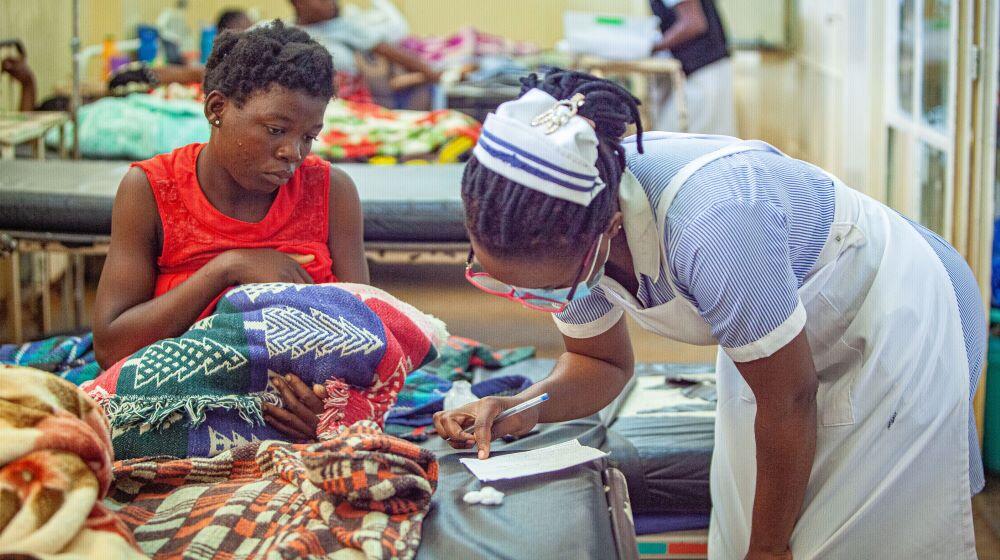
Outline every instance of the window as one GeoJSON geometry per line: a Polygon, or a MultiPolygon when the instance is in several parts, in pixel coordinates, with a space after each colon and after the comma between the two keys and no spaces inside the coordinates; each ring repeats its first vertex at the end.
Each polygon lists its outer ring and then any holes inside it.
{"type": "Polygon", "coordinates": [[[954,166],[955,60],[957,0],[895,0],[887,3],[887,60],[886,83],[887,171],[886,176],[887,200],[896,209],[946,237],[949,233],[954,183],[954,166]]]}

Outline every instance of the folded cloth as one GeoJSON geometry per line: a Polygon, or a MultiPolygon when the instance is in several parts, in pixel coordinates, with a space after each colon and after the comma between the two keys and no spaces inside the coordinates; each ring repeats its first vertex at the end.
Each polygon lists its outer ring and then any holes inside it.
{"type": "Polygon", "coordinates": [[[189,456],[212,456],[244,443],[284,437],[263,422],[262,403],[281,404],[272,380],[275,375],[295,374],[308,385],[324,384],[328,392],[317,436],[361,420],[373,420],[380,426],[404,383],[406,374],[436,357],[436,347],[447,338],[443,323],[382,291],[369,286],[349,284],[253,284],[233,288],[220,302],[215,313],[192,326],[184,335],[152,344],[110,368],[84,387],[106,411],[112,425],[116,458],[128,458],[154,455],[189,456]]]}
{"type": "Polygon", "coordinates": [[[475,368],[500,369],[530,359],[535,355],[535,347],[518,347],[509,349],[495,350],[489,346],[471,339],[454,336],[447,338],[447,343],[440,348],[438,358],[421,368],[421,370],[451,381],[459,380],[471,381],[475,368]]]}
{"type": "MultiPolygon", "coordinates": [[[[412,426],[420,426],[432,423],[432,414],[441,409],[444,397],[455,380],[471,381],[475,368],[499,369],[534,357],[535,349],[531,347],[496,350],[486,345],[470,339],[453,336],[440,349],[438,358],[409,375],[394,407],[390,410],[387,422],[412,426]]],[[[509,394],[511,390],[521,386],[522,382],[518,381],[508,385],[486,385],[473,389],[474,394],[480,397],[498,393],[509,394]]],[[[393,433],[402,433],[394,428],[393,433]]]]}
{"type": "Polygon", "coordinates": [[[38,341],[21,344],[0,345],[0,364],[29,366],[56,374],[76,385],[95,378],[100,370],[94,355],[92,334],[88,333],[81,336],[58,336],[38,341]]]}
{"type": "Polygon", "coordinates": [[[389,413],[386,421],[391,423],[396,418],[406,417],[414,411],[434,402],[443,401],[445,395],[450,389],[453,383],[452,381],[439,377],[422,369],[411,373],[407,376],[404,387],[398,395],[397,401],[389,413]]]}
{"type": "Polygon", "coordinates": [[[107,421],[93,401],[74,385],[49,373],[19,366],[0,366],[0,518],[0,557],[23,555],[51,558],[143,558],[126,526],[102,504],[112,479],[112,452],[107,421]]]}
{"type": "Polygon", "coordinates": [[[413,559],[419,545],[421,530],[438,479],[438,465],[432,453],[415,445],[383,434],[375,422],[363,421],[345,429],[328,441],[308,445],[268,441],[245,445],[211,458],[173,459],[154,458],[123,461],[115,464],[115,483],[108,502],[133,530],[140,547],[155,559],[270,558],[328,558],[413,559]]]}
{"type": "MultiPolygon", "coordinates": [[[[391,409],[386,421],[388,424],[410,426],[424,426],[433,424],[433,413],[443,410],[444,400],[444,394],[440,394],[440,396],[417,407],[407,409],[399,407],[391,409]]],[[[517,394],[527,389],[532,383],[528,378],[516,375],[491,378],[472,385],[471,390],[476,397],[481,398],[488,396],[509,396],[517,394]]]]}

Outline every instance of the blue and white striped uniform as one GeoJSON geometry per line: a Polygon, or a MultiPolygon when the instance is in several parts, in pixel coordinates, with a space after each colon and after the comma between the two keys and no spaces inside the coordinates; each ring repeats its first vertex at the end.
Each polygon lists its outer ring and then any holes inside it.
{"type": "MultiPolygon", "coordinates": [[[[682,137],[653,133],[643,136],[645,154],[638,154],[634,139],[625,140],[628,167],[637,178],[663,234],[662,246],[636,247],[632,238],[628,238],[633,256],[652,251],[665,253],[658,266],[636,266],[639,288],[634,304],[639,311],[667,304],[679,295],[694,305],[723,350],[736,362],[767,357],[788,343],[788,322],[793,320],[802,304],[797,292],[813,268],[829,234],[835,211],[835,190],[831,178],[817,168],[788,157],[763,142],[750,142],[756,149],[723,156],[698,169],[681,187],[663,217],[656,210],[670,181],[689,162],[739,141],[728,137],[682,137]]],[[[982,304],[974,277],[960,255],[937,236],[918,226],[919,230],[944,263],[956,291],[970,366],[970,387],[976,386],[984,352],[985,326],[982,304]]],[[[554,319],[562,332],[571,338],[595,337],[612,327],[626,311],[627,302],[609,295],[609,279],[605,279],[588,297],[575,301],[554,319]]],[[[977,492],[984,486],[975,426],[970,412],[970,462],[972,491],[977,492]]],[[[793,325],[795,334],[803,325],[793,325]]]]}

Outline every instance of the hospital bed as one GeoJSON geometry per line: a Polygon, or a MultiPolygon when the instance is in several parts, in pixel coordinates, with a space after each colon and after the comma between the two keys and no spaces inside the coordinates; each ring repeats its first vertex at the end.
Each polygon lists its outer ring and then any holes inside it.
{"type": "Polygon", "coordinates": [[[633,386],[623,393],[621,403],[609,425],[609,447],[613,464],[622,471],[627,481],[641,558],[707,558],[707,532],[711,507],[709,473],[714,437],[715,408],[714,367],[708,364],[637,364],[633,386]]]}
{"type": "MultiPolygon", "coordinates": [[[[63,312],[74,317],[78,327],[83,316],[83,257],[106,253],[109,240],[113,201],[119,182],[128,170],[128,163],[119,161],[0,161],[0,254],[6,252],[16,257],[20,252],[69,253],[71,265],[64,278],[63,293],[74,294],[74,298],[63,298],[63,312]]],[[[365,242],[369,255],[375,259],[391,253],[410,256],[441,254],[461,258],[468,248],[460,195],[461,164],[383,166],[346,164],[338,166],[351,176],[358,187],[365,217],[365,242]]],[[[15,341],[22,342],[20,282],[12,282],[11,304],[15,341]]],[[[50,333],[49,305],[42,305],[42,331],[50,333]]],[[[19,258],[11,258],[11,278],[20,278],[19,258]]],[[[37,275],[45,286],[47,267],[42,265],[37,275]]],[[[46,299],[48,290],[41,290],[41,297],[46,299]]]]}

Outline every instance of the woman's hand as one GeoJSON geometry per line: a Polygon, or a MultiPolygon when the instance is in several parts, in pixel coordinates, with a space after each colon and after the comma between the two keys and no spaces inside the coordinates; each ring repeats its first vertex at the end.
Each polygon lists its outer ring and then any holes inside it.
{"type": "Polygon", "coordinates": [[[455,449],[466,449],[475,444],[478,449],[478,457],[483,460],[489,457],[491,440],[507,435],[520,436],[532,430],[538,422],[540,407],[535,406],[494,424],[494,420],[499,413],[522,402],[528,398],[519,397],[487,397],[452,410],[436,412],[434,416],[434,424],[438,434],[455,449]],[[471,433],[464,430],[469,427],[473,428],[471,433]]]}
{"type": "Polygon", "coordinates": [[[284,407],[278,407],[265,403],[263,407],[264,418],[270,426],[297,441],[312,441],[316,440],[319,416],[324,410],[323,400],[326,396],[325,388],[315,384],[311,390],[295,375],[274,378],[273,384],[280,393],[284,407]]]}
{"type": "Polygon", "coordinates": [[[309,284],[313,283],[312,277],[301,267],[316,259],[313,255],[288,254],[272,249],[239,249],[227,251],[212,260],[212,264],[223,269],[231,285],[238,285],[256,283],[268,283],[275,282],[309,284]]]}

